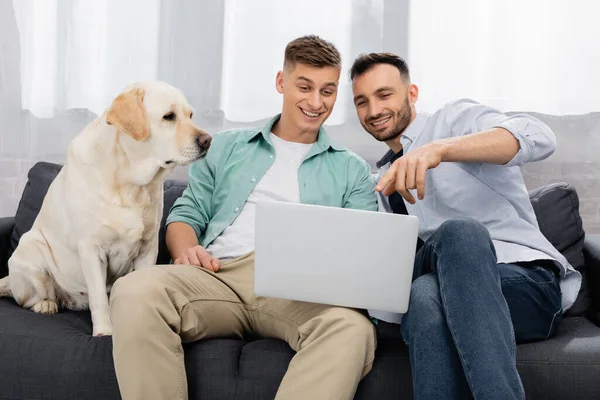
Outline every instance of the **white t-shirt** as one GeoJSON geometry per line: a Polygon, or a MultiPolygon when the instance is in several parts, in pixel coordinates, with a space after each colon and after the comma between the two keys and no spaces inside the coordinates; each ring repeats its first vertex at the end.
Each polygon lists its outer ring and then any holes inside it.
{"type": "Polygon", "coordinates": [[[246,254],[254,250],[255,242],[254,232],[255,218],[255,206],[258,201],[271,201],[300,202],[298,175],[298,169],[313,144],[306,144],[286,141],[271,133],[270,138],[273,144],[276,154],[274,163],[267,171],[250,195],[238,216],[230,226],[208,246],[207,251],[215,257],[221,259],[238,257],[246,254]]]}

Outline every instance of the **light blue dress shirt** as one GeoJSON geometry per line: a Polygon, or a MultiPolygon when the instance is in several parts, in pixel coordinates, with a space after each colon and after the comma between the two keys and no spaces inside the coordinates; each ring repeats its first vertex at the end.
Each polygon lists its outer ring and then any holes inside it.
{"type": "MultiPolygon", "coordinates": [[[[523,114],[508,116],[492,108],[467,99],[462,99],[448,104],[433,114],[418,114],[400,138],[404,154],[434,140],[465,135],[498,127],[505,128],[519,141],[520,149],[514,158],[506,165],[497,165],[484,163],[444,162],[437,167],[427,171],[424,200],[418,200],[416,190],[411,191],[417,203],[413,205],[405,201],[408,213],[420,217],[419,237],[426,241],[444,221],[461,218],[472,218],[484,224],[489,231],[497,253],[498,263],[511,263],[547,259],[556,260],[561,267],[562,304],[564,312],[573,305],[581,285],[581,276],[543,235],[540,231],[519,166],[549,157],[556,149],[556,139],[549,127],[533,117],[523,114]]],[[[391,212],[387,198],[379,194],[380,211],[391,212]]],[[[389,163],[381,166],[375,177],[377,182],[389,167],[389,163]]]]}

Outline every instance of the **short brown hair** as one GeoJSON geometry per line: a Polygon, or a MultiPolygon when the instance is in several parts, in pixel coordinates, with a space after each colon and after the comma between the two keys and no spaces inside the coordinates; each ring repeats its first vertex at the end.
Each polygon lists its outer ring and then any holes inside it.
{"type": "Polygon", "coordinates": [[[354,78],[363,74],[378,64],[387,64],[395,66],[399,71],[401,76],[405,82],[410,82],[410,75],[408,65],[402,58],[395,54],[391,53],[371,53],[367,54],[361,54],[354,62],[350,71],[350,79],[354,81],[354,78]]]}
{"type": "Polygon", "coordinates": [[[294,67],[296,63],[304,64],[317,67],[322,67],[333,66],[341,69],[341,55],[335,46],[331,43],[315,35],[308,35],[296,39],[290,42],[285,48],[284,65],[285,68],[294,67]]]}

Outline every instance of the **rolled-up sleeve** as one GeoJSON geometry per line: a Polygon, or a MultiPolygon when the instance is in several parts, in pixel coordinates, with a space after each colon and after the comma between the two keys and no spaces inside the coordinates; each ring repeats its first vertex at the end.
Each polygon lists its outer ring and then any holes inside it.
{"type": "Polygon", "coordinates": [[[215,148],[218,146],[219,136],[214,136],[212,145],[207,155],[204,159],[195,162],[189,167],[188,184],[181,197],[176,200],[170,210],[166,222],[167,225],[173,222],[184,222],[193,228],[199,241],[211,217],[211,201],[215,186],[215,179],[214,166],[219,150],[215,148]]]}
{"type": "Polygon", "coordinates": [[[516,155],[504,166],[518,166],[528,163],[542,160],[553,154],[556,149],[556,137],[550,128],[540,120],[528,114],[520,113],[509,116],[493,108],[468,99],[461,99],[447,106],[446,115],[446,120],[450,125],[453,136],[465,135],[495,128],[503,128],[510,132],[519,142],[519,149],[516,155]]]}
{"type": "Polygon", "coordinates": [[[357,156],[350,164],[349,168],[350,176],[354,176],[352,188],[351,188],[343,205],[343,208],[347,208],[371,211],[378,211],[378,203],[377,194],[375,190],[375,181],[371,173],[369,164],[360,159],[359,161],[357,156]]]}
{"type": "Polygon", "coordinates": [[[547,125],[535,118],[525,114],[516,114],[497,124],[495,127],[503,128],[510,132],[519,142],[519,150],[512,160],[508,162],[505,166],[517,166],[532,162],[543,160],[553,154],[556,149],[556,138],[554,134],[547,125]]]}

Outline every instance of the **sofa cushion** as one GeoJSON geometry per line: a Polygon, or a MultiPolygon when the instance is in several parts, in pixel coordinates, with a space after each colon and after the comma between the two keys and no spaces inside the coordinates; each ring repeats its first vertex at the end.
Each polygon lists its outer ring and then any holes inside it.
{"type": "Polygon", "coordinates": [[[575,188],[567,183],[562,182],[543,186],[529,192],[531,201],[541,232],[565,257],[573,267],[578,269],[584,266],[583,245],[585,235],[579,211],[579,199],[575,188]]]}
{"type": "Polygon", "coordinates": [[[62,165],[45,162],[38,162],[28,171],[28,180],[23,191],[15,216],[15,226],[11,236],[11,245],[9,253],[9,258],[16,247],[22,235],[30,230],[41,208],[45,196],[52,182],[62,168],[62,165]]]}
{"type": "Polygon", "coordinates": [[[61,311],[54,315],[39,314],[17,306],[11,298],[1,298],[0,304],[0,399],[34,399],[38,400],[63,399],[119,399],[119,394],[112,356],[112,342],[110,337],[92,338],[92,326],[89,312],[61,311]]]}
{"type": "Polygon", "coordinates": [[[592,303],[587,284],[583,248],[585,235],[579,211],[579,200],[577,192],[573,186],[567,183],[561,182],[543,186],[530,191],[529,193],[532,205],[542,234],[563,254],[570,264],[582,274],[583,278],[582,287],[574,304],[568,312],[568,315],[580,315],[586,311],[592,303]]]}
{"type": "Polygon", "coordinates": [[[528,399],[597,399],[600,392],[600,336],[600,329],[584,317],[570,317],[564,319],[558,328],[556,336],[547,341],[525,344],[517,346],[517,365],[528,399]]]}
{"type": "Polygon", "coordinates": [[[585,270],[587,283],[590,290],[590,296],[593,305],[586,316],[591,319],[594,323],[600,327],[600,234],[588,234],[585,239],[584,248],[584,254],[586,261],[586,266],[585,270]]]}
{"type": "Polygon", "coordinates": [[[0,279],[8,274],[8,269],[7,262],[10,251],[11,245],[11,236],[14,229],[14,216],[9,217],[0,217],[0,279]]]}
{"type": "MultiPolygon", "coordinates": [[[[0,304],[0,399],[120,399],[112,355],[111,337],[91,338],[92,323],[88,312],[62,311],[55,315],[38,314],[17,306],[12,299],[2,298],[0,304]]],[[[245,340],[221,338],[184,344],[186,369],[190,399],[272,399],[294,353],[285,342],[273,339],[245,340]]],[[[529,399],[595,399],[600,388],[600,330],[585,318],[564,318],[554,338],[547,341],[517,345],[517,366],[529,399]]],[[[378,345],[373,369],[360,383],[355,400],[412,398],[411,371],[406,347],[401,337],[399,326],[380,322],[378,326],[378,345]]]]}

